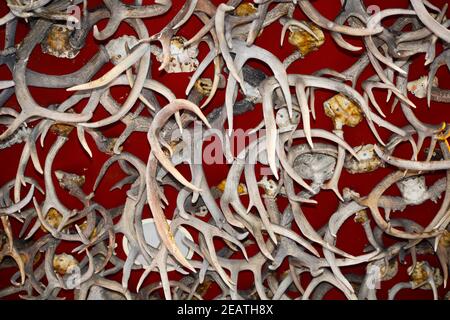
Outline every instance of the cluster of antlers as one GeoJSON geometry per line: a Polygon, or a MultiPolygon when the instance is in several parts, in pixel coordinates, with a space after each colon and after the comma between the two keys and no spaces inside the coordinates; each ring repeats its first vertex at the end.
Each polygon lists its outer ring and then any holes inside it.
{"type": "Polygon", "coordinates": [[[450,151],[447,139],[450,135],[447,123],[427,124],[418,119],[408,93],[432,101],[450,103],[450,89],[440,88],[436,74],[441,65],[450,68],[450,20],[446,19],[447,4],[440,8],[425,0],[410,0],[410,7],[373,10],[358,0],[342,0],[342,10],[333,22],[324,17],[309,0],[229,0],[216,6],[209,0],[186,0],[179,11],[161,31],[151,36],[146,24],[172,9],[171,0],[155,0],[152,5],[136,0],[133,5],[116,0],[103,0],[103,5],[90,11],[85,0],[6,0],[10,12],[0,18],[5,34],[4,48],[0,53],[0,63],[10,69],[13,79],[0,81],[0,122],[6,128],[0,135],[0,149],[23,145],[15,178],[0,187],[0,269],[18,267],[7,286],[0,289],[0,298],[18,294],[25,299],[59,299],[62,290],[73,290],[75,299],[202,299],[213,282],[220,288],[215,299],[322,299],[333,287],[338,289],[349,299],[377,299],[378,282],[393,279],[407,256],[411,256],[410,281],[398,282],[389,289],[389,300],[404,288],[431,290],[435,300],[439,298],[438,288],[447,284],[450,258],[450,151]],[[55,157],[69,139],[76,139],[92,158],[92,147],[109,155],[89,192],[82,175],[52,169],[55,157]],[[322,46],[327,33],[341,49],[360,54],[358,61],[343,72],[325,68],[313,74],[288,74],[288,66],[322,46]],[[90,31],[101,44],[96,55],[77,71],[66,75],[48,75],[27,68],[31,54],[39,44],[43,53],[71,60],[84,48],[90,31]],[[226,180],[219,186],[209,186],[204,170],[204,145],[213,135],[220,136],[220,148],[229,165],[226,180]],[[97,187],[112,165],[117,163],[127,176],[112,187],[126,190],[126,200],[119,207],[105,208],[95,197],[97,187]],[[301,209],[304,204],[320,206],[314,198],[323,190],[333,190],[340,204],[322,228],[314,228],[301,209]],[[261,107],[264,120],[246,135],[255,137],[236,154],[230,149],[235,117],[261,107]],[[386,166],[395,168],[365,196],[339,184],[343,169],[357,176],[386,166]],[[264,28],[275,23],[282,24],[281,46],[286,35],[296,50],[284,60],[254,43],[264,28]],[[356,256],[337,247],[339,230],[351,218],[362,226],[368,242],[362,254],[356,256]],[[177,98],[171,89],[152,77],[151,54],[167,73],[192,73],[185,98],[177,98]],[[391,218],[391,213],[441,198],[440,207],[426,227],[406,218],[391,218]],[[60,104],[41,106],[33,97],[28,87],[63,89],[74,93],[60,104]],[[365,120],[378,143],[352,146],[344,139],[344,126],[354,127],[365,120]],[[322,105],[326,115],[333,120],[334,131],[315,128],[315,91],[319,88],[336,93],[322,105]],[[392,110],[398,105],[409,124],[401,127],[389,122],[373,91],[383,90],[394,99],[392,110]],[[130,135],[146,133],[150,151],[145,161],[122,147],[130,135]],[[152,247],[147,241],[141,213],[148,205],[161,244],[152,247]],[[423,53],[430,74],[414,81],[408,77],[412,60],[423,53]],[[54,176],[60,187],[83,204],[82,210],[69,209],[58,199],[54,176]],[[203,25],[190,40],[176,34],[188,21],[196,17],[203,25]],[[38,155],[37,144],[44,146],[49,131],[58,137],[45,157],[38,155]],[[125,128],[119,137],[107,138],[101,129],[120,122],[125,128]],[[251,289],[239,289],[239,277],[242,272],[252,272],[254,281],[251,289]],[[119,233],[127,240],[128,253],[124,261],[115,251],[119,233]],[[115,87],[130,88],[123,105],[117,102],[110,92],[115,87]],[[16,44],[16,28],[21,19],[29,25],[29,31],[20,43],[16,44]],[[165,188],[177,189],[175,210],[170,213],[165,188]],[[44,179],[44,186],[24,173],[29,162],[44,179]],[[401,145],[411,146],[410,158],[406,159],[393,155],[401,145]],[[425,175],[441,172],[446,175],[428,187],[425,175]],[[213,97],[222,89],[226,92],[223,105],[213,105],[213,97]],[[195,230],[198,236],[175,239],[181,229],[195,230]],[[138,287],[129,287],[130,274],[141,270],[138,287]],[[439,267],[417,257],[424,254],[437,255],[439,267]],[[343,272],[347,266],[365,266],[365,274],[343,272]],[[113,37],[123,23],[136,33],[113,37]],[[210,51],[200,62],[198,46],[204,41],[210,51]],[[93,116],[101,106],[109,115],[96,121],[93,116]],[[267,65],[269,73],[249,65],[250,60],[267,65]],[[350,43],[343,36],[361,38],[362,48],[350,43]],[[179,171],[180,164],[188,164],[192,179],[179,171]],[[96,73],[109,62],[114,66],[99,78],[96,73]],[[211,64],[215,73],[212,79],[201,77],[211,64]],[[360,76],[369,67],[376,73],[363,81],[360,76]],[[391,138],[383,141],[379,126],[391,132],[391,138]],[[147,277],[156,272],[162,280],[148,284],[147,277]],[[73,251],[58,253],[66,242],[73,244],[73,251]],[[14,95],[17,101],[17,109],[4,105],[14,95]],[[384,194],[396,184],[400,196],[384,194]],[[309,20],[295,20],[295,12],[302,12],[309,20]],[[21,224],[20,232],[13,231],[12,220],[21,224]],[[253,256],[246,254],[250,245],[258,249],[253,256]],[[396,240],[388,246],[383,239],[387,235],[396,240]],[[100,20],[108,21],[103,30],[96,27],[100,20]],[[383,25],[383,19],[394,17],[389,27],[383,25]],[[312,279],[306,284],[300,279],[303,273],[312,279]],[[176,281],[168,275],[172,271],[181,276],[176,281]],[[420,160],[426,142],[428,146],[424,160],[420,160]],[[190,258],[181,247],[196,253],[190,258]],[[121,282],[110,279],[120,273],[121,282]],[[267,173],[259,180],[261,167],[267,173]],[[96,143],[90,146],[86,134],[96,143]],[[360,79],[361,90],[355,89],[360,79]]]}

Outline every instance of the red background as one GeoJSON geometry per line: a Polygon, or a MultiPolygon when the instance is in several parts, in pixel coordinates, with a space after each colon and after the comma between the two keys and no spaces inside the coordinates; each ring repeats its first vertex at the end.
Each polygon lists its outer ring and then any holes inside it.
{"type": "MultiPolygon", "coordinates": [[[[69,140],[59,152],[52,169],[86,175],[86,182],[83,188],[86,193],[90,193],[99,170],[109,156],[98,151],[91,138],[86,136],[93,152],[93,158],[88,157],[72,132],[69,140]]],[[[308,55],[305,59],[297,61],[289,67],[288,73],[310,74],[315,71],[326,68],[342,71],[348,68],[357,60],[360,53],[347,52],[336,45],[328,32],[324,30],[326,42],[319,50],[308,55]]],[[[40,46],[36,46],[29,60],[28,67],[33,70],[49,74],[63,74],[74,72],[95,55],[101,42],[94,39],[91,32],[88,37],[86,45],[74,60],[61,59],[42,53],[40,46]]],[[[109,192],[110,187],[125,175],[115,164],[107,173],[96,192],[94,200],[107,208],[119,206],[124,202],[126,188],[109,192]]],[[[324,225],[337,207],[339,201],[331,191],[323,191],[315,198],[319,205],[304,205],[303,209],[311,224],[317,229],[324,225]]],[[[347,186],[365,196],[393,168],[384,168],[371,173],[351,175],[344,170],[339,185],[340,189],[347,186]]],[[[367,240],[360,225],[349,219],[339,231],[337,246],[353,254],[361,254],[367,240]]],[[[273,52],[282,60],[294,50],[286,40],[282,48],[279,44],[281,25],[275,22],[257,38],[256,44],[273,52]]],[[[450,120],[448,105],[433,102],[430,109],[426,107],[425,99],[417,99],[410,95],[417,107],[415,114],[423,122],[437,124],[450,120]]],[[[152,55],[152,77],[166,85],[180,98],[185,98],[184,92],[191,74],[169,74],[158,70],[159,64],[152,55]]],[[[14,179],[23,145],[19,144],[0,152],[0,185],[14,179]]],[[[406,217],[424,225],[430,222],[440,205],[440,200],[436,205],[429,201],[420,206],[408,207],[403,213],[394,213],[391,217],[406,217]]],[[[62,102],[71,94],[62,89],[29,88],[36,101],[43,106],[62,102]]],[[[353,146],[377,142],[364,121],[355,128],[345,128],[345,139],[353,146]]],[[[123,144],[123,150],[135,154],[145,162],[150,150],[144,133],[135,133],[123,144]]],[[[172,9],[162,16],[144,20],[150,34],[155,34],[165,26],[176,14],[184,1],[174,0],[172,9]]],[[[323,113],[322,102],[334,94],[328,91],[317,90],[316,97],[317,120],[312,122],[312,127],[333,130],[332,121],[323,113]]],[[[408,124],[398,106],[393,114],[389,112],[392,101],[385,104],[386,92],[377,91],[376,96],[389,121],[399,126],[408,124]]],[[[257,106],[251,113],[235,117],[235,126],[246,129],[256,126],[262,119],[261,107],[257,106]]],[[[204,165],[209,185],[214,186],[226,177],[229,165],[204,165]]],[[[398,282],[409,280],[405,269],[411,264],[408,256],[406,265],[400,267],[398,274],[393,280],[383,282],[378,293],[378,299],[386,299],[388,289],[398,282]]],[[[319,0],[312,3],[325,16],[333,20],[340,11],[340,1],[319,0]]],[[[424,65],[424,54],[415,55],[408,79],[413,80],[428,72],[424,65]]],[[[397,299],[432,299],[431,290],[403,290],[397,295],[397,299]]],[[[201,22],[193,15],[177,34],[190,38],[202,27],[201,22]]],[[[54,182],[60,199],[67,207],[81,209],[81,203],[59,187],[54,176],[54,182]]],[[[386,1],[364,1],[366,5],[375,4],[382,9],[394,7],[407,8],[409,0],[386,1]]],[[[44,164],[45,156],[55,139],[54,134],[48,134],[44,147],[37,145],[40,162],[44,164]]],[[[165,190],[170,203],[165,212],[169,219],[175,206],[176,191],[168,186],[165,190]]],[[[101,130],[108,137],[118,136],[125,127],[119,123],[101,130]]],[[[224,90],[220,90],[204,112],[209,112],[223,103],[224,90]]],[[[239,288],[244,289],[253,284],[252,274],[244,272],[239,277],[239,288]]],[[[129,91],[123,87],[111,90],[117,101],[123,104],[129,91]]],[[[0,288],[7,286],[10,277],[16,270],[0,270],[0,288]]],[[[440,86],[448,88],[449,72],[443,67],[438,72],[440,86]]],[[[25,175],[36,178],[43,187],[43,179],[29,162],[25,175]]],[[[134,292],[142,271],[133,271],[129,283],[129,288],[134,292]]],[[[20,42],[29,29],[22,20],[18,28],[16,43],[20,42]]],[[[123,23],[114,37],[124,34],[134,34],[127,24],[123,23]]],[[[0,66],[0,80],[11,79],[11,74],[5,66],[0,66]]],[[[58,252],[68,252],[78,244],[64,243],[58,247],[58,252]]],[[[361,81],[374,74],[373,68],[367,67],[356,88],[360,90],[361,81]]],[[[410,157],[410,147],[404,145],[395,154],[399,156],[410,157]]],[[[325,297],[336,299],[346,298],[337,290],[333,289],[325,297]]],[[[427,175],[428,184],[444,176],[442,172],[427,175]]],[[[108,114],[99,106],[93,120],[104,118],[108,114]]],[[[364,266],[343,268],[343,272],[364,272],[364,266]]],[[[434,266],[438,266],[437,258],[433,256],[420,256],[419,260],[426,259],[434,266]]],[[[145,285],[159,280],[159,274],[153,272],[146,280],[145,285]]],[[[119,245],[116,251],[120,257],[124,257],[121,247],[122,236],[117,234],[116,241],[119,245]]],[[[200,47],[199,61],[207,54],[209,48],[204,43],[200,47]]],[[[17,102],[14,96],[4,105],[18,109],[17,102]]],[[[295,19],[308,20],[297,7],[294,15],[295,19]]],[[[103,1],[93,0],[88,2],[90,10],[95,8],[103,1]]],[[[213,298],[217,292],[213,286],[204,298],[213,298]]],[[[3,1],[0,5],[0,12],[2,16],[9,11],[3,1]]],[[[390,134],[387,130],[379,128],[382,138],[386,139],[390,134]]],[[[93,79],[112,68],[108,63],[93,79]]],[[[441,8],[447,1],[434,0],[433,4],[441,8]]],[[[16,237],[21,225],[12,220],[16,237]]],[[[0,38],[2,49],[5,29],[0,27],[0,38]]],[[[302,276],[302,283],[305,287],[311,279],[307,276],[302,276]]],[[[144,219],[152,216],[147,206],[143,214],[144,219]]],[[[73,293],[61,291],[60,296],[71,298],[73,293]]],[[[202,77],[211,77],[213,71],[210,67],[202,77]]],[[[270,73],[266,66],[251,62],[253,66],[257,66],[270,73]]],[[[121,282],[121,272],[110,278],[121,282]]],[[[446,294],[442,286],[438,289],[440,297],[446,294]]],[[[353,44],[361,44],[360,39],[349,39],[353,44]]],[[[79,112],[84,106],[84,101],[74,109],[79,112]]],[[[398,190],[392,187],[387,193],[398,194],[398,190]]],[[[395,19],[386,19],[383,24],[390,25],[395,19]]],[[[255,254],[256,248],[248,248],[249,255],[255,254]]],[[[169,277],[179,279],[180,275],[172,272],[169,277]]],[[[99,23],[100,31],[105,25],[106,19],[99,23]]],[[[182,168],[183,174],[189,178],[189,171],[182,168]]],[[[386,237],[386,243],[393,243],[394,239],[386,237]]],[[[281,272],[286,270],[286,262],[280,268],[281,272]]],[[[152,4],[153,0],[146,0],[143,4],[152,4]]],[[[38,200],[43,200],[42,195],[36,193],[38,200]]],[[[287,203],[280,202],[280,211],[287,203]]],[[[225,1],[212,0],[215,5],[225,1]]],[[[439,44],[437,54],[443,51],[439,44]]],[[[40,230],[35,237],[43,235],[40,230]]],[[[223,245],[218,241],[217,248],[223,245]]],[[[425,153],[420,153],[422,160],[425,153]]]]}

